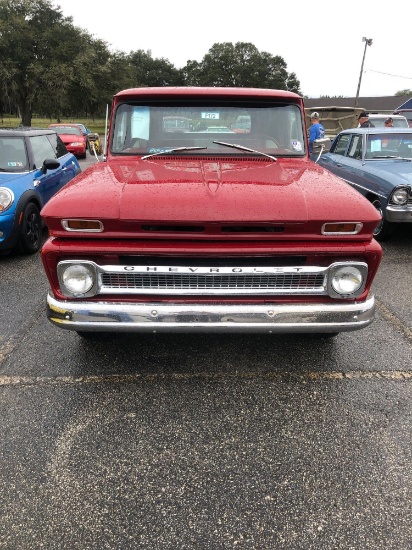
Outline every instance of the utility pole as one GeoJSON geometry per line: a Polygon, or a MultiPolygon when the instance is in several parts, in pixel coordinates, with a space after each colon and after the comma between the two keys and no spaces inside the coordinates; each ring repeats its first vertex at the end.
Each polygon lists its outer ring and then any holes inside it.
{"type": "Polygon", "coordinates": [[[360,90],[361,82],[363,71],[364,63],[366,52],[367,46],[371,46],[372,44],[373,39],[372,39],[364,37],[363,36],[362,41],[365,42],[365,46],[363,56],[361,67],[357,91],[355,101],[355,107],[358,103],[358,99],[360,90]]]}

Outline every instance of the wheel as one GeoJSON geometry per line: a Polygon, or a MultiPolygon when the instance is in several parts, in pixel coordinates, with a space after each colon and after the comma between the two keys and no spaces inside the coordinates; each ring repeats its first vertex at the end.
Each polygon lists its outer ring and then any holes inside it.
{"type": "Polygon", "coordinates": [[[373,234],[375,239],[379,241],[383,241],[393,234],[394,230],[394,224],[390,223],[385,219],[381,203],[379,199],[373,199],[372,204],[378,211],[382,217],[381,221],[374,231],[373,234]]]}
{"type": "Polygon", "coordinates": [[[23,215],[20,227],[20,233],[17,247],[19,252],[27,254],[34,254],[40,250],[42,238],[42,221],[38,207],[33,203],[29,203],[24,207],[23,215]]]}

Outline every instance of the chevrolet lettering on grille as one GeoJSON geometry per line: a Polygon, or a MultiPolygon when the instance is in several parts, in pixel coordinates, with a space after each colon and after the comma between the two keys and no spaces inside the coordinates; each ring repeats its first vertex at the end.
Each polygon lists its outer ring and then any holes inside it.
{"type": "MultiPolygon", "coordinates": [[[[282,267],[226,267],[196,267],[174,266],[124,266],[123,271],[142,273],[150,272],[163,273],[175,272],[184,273],[195,273],[199,274],[218,273],[289,273],[293,273],[300,272],[304,270],[308,272],[318,272],[319,268],[315,267],[311,269],[310,267],[305,268],[299,267],[290,267],[286,268],[282,267]]],[[[117,265],[113,270],[118,271],[117,265]]],[[[110,269],[106,268],[106,272],[110,269]]]]}

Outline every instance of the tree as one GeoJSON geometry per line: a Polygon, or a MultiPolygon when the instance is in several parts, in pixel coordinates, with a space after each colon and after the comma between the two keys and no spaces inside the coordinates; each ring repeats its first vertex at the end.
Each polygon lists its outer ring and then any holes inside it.
{"type": "Polygon", "coordinates": [[[186,85],[201,86],[246,87],[254,87],[286,90],[300,93],[300,83],[295,74],[287,72],[287,66],[282,57],[272,55],[267,52],[261,52],[251,43],[239,42],[235,44],[229,43],[215,43],[200,63],[190,59],[182,70],[186,85]]]}
{"type": "Polygon", "coordinates": [[[129,54],[129,61],[133,71],[135,83],[134,86],[178,86],[183,84],[183,78],[180,71],[173,66],[169,61],[163,58],[152,58],[151,51],[138,50],[129,54]]]}
{"type": "Polygon", "coordinates": [[[410,89],[403,89],[405,90],[401,90],[395,93],[395,96],[412,96],[412,90],[410,89]]]}
{"type": "Polygon", "coordinates": [[[2,101],[8,101],[12,98],[19,111],[23,125],[30,126],[33,111],[47,106],[56,110],[67,101],[70,84],[75,76],[74,60],[79,54],[84,43],[81,31],[73,26],[71,17],[64,17],[60,9],[53,7],[49,0],[0,0],[0,76],[2,101]]]}

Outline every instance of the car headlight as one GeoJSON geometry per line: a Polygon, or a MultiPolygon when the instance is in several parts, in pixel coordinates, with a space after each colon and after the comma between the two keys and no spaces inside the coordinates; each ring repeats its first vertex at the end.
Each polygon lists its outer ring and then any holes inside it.
{"type": "Polygon", "coordinates": [[[85,144],[82,142],[73,142],[69,145],[74,146],[81,146],[85,144]]]}
{"type": "Polygon", "coordinates": [[[399,188],[394,190],[391,197],[390,202],[391,202],[396,205],[402,205],[407,203],[409,195],[409,190],[406,188],[399,188]]]}
{"type": "Polygon", "coordinates": [[[10,189],[2,187],[0,189],[0,212],[3,212],[9,208],[13,204],[14,200],[14,195],[13,193],[10,189]]]}
{"type": "Polygon", "coordinates": [[[341,298],[348,297],[355,297],[360,295],[363,291],[366,283],[367,273],[367,264],[362,262],[357,263],[345,264],[338,263],[332,265],[329,271],[329,294],[333,297],[341,298]]]}
{"type": "Polygon", "coordinates": [[[58,264],[57,268],[58,278],[62,292],[67,296],[71,296],[82,297],[95,295],[97,290],[97,274],[96,265],[91,262],[79,262],[63,261],[58,264]]]}

